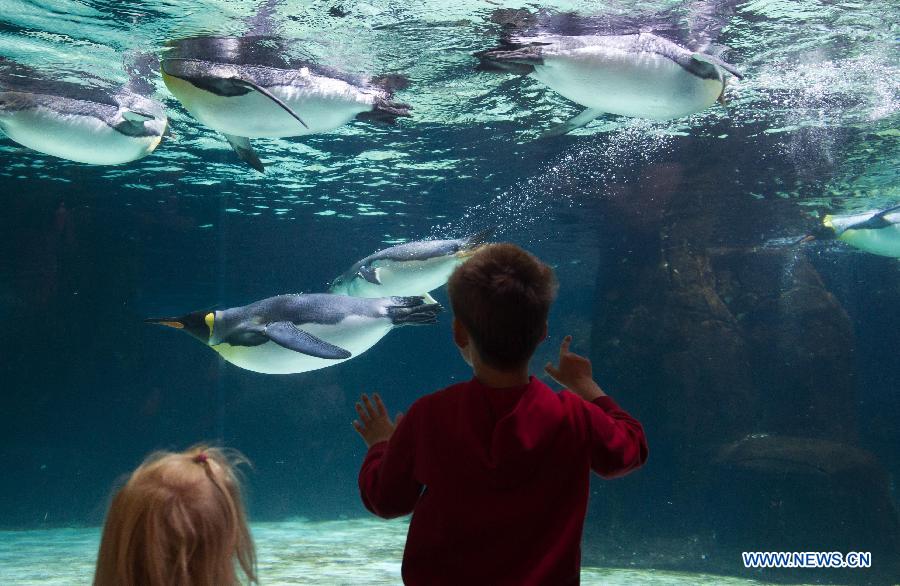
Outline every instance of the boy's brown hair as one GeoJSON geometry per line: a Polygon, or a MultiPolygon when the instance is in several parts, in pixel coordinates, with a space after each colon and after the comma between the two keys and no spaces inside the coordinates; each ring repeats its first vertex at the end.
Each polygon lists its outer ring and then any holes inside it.
{"type": "Polygon", "coordinates": [[[235,464],[247,461],[237,453],[203,446],[197,446],[181,453],[159,452],[152,454],[132,474],[127,483],[114,497],[106,519],[99,551],[94,582],[95,586],[141,585],[146,586],[232,586],[246,582],[256,583],[254,547],[246,521],[239,483],[234,470],[235,464]]]}
{"type": "Polygon", "coordinates": [[[527,363],[542,339],[549,310],[557,292],[557,282],[552,269],[533,255],[512,244],[500,243],[482,246],[464,263],[455,270],[448,282],[448,293],[455,317],[465,326],[481,358],[487,365],[501,369],[514,369],[527,363]]]}

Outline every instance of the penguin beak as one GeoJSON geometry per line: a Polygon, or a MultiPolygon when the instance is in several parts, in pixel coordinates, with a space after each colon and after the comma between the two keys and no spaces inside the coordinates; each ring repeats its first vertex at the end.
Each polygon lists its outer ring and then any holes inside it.
{"type": "Polygon", "coordinates": [[[213,328],[214,322],[214,313],[206,311],[196,311],[179,317],[151,318],[143,320],[147,323],[157,324],[184,331],[192,336],[205,343],[209,343],[213,328]]]}
{"type": "Polygon", "coordinates": [[[176,318],[148,318],[144,320],[145,323],[149,323],[162,325],[170,327],[177,329],[184,329],[185,325],[180,321],[176,318]]]}
{"type": "Polygon", "coordinates": [[[796,242],[797,245],[806,243],[817,240],[822,241],[828,241],[839,237],[830,224],[825,224],[825,225],[813,228],[809,234],[803,237],[796,242]]]}

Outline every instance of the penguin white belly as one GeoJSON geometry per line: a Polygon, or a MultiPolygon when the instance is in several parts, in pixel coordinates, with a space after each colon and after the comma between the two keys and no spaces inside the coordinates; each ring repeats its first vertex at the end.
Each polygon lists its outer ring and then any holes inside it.
{"type": "Polygon", "coordinates": [[[376,318],[353,315],[335,324],[316,324],[312,323],[300,324],[299,328],[319,338],[349,351],[353,355],[346,359],[322,359],[290,350],[270,341],[258,346],[235,346],[225,343],[212,346],[226,361],[245,369],[266,374],[289,374],[306,372],[335,365],[358,356],[373,346],[391,330],[393,326],[389,317],[376,318]]]}
{"type": "Polygon", "coordinates": [[[415,296],[422,295],[440,287],[446,283],[455,268],[460,264],[461,260],[455,256],[443,256],[421,261],[388,261],[383,264],[376,263],[377,275],[382,284],[378,285],[371,283],[360,277],[356,277],[349,286],[351,296],[371,298],[393,296],[415,296]]]}
{"type": "Polygon", "coordinates": [[[877,255],[900,258],[900,225],[895,224],[884,228],[876,229],[847,230],[840,235],[839,239],[861,250],[877,255]]]}
{"type": "Polygon", "coordinates": [[[0,128],[9,138],[26,147],[46,154],[82,163],[101,165],[112,165],[126,163],[144,157],[153,151],[161,140],[161,136],[149,136],[131,137],[116,131],[100,119],[90,116],[71,114],[63,114],[42,106],[0,112],[0,128]]]}
{"type": "Polygon", "coordinates": [[[371,97],[361,93],[349,84],[337,80],[323,88],[318,86],[275,86],[265,88],[290,107],[309,127],[304,127],[274,101],[257,91],[250,91],[244,95],[226,97],[203,90],[184,80],[163,74],[164,81],[170,90],[196,119],[210,128],[226,134],[250,138],[275,138],[305,135],[331,131],[349,122],[359,113],[371,110],[374,102],[371,97]]]}
{"type": "Polygon", "coordinates": [[[531,76],[565,97],[586,107],[624,116],[664,120],[678,118],[698,112],[715,103],[724,88],[722,79],[702,79],[692,74],[673,61],[656,53],[644,52],[635,53],[612,48],[595,46],[576,49],[565,53],[544,55],[542,65],[536,65],[531,76]]]}

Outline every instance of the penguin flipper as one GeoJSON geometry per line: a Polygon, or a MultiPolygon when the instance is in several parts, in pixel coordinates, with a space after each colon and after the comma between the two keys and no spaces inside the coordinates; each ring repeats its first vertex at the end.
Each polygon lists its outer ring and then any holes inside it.
{"type": "Polygon", "coordinates": [[[245,162],[258,172],[265,173],[265,167],[251,146],[249,138],[236,136],[227,134],[223,135],[241,160],[245,162]]]}
{"type": "Polygon", "coordinates": [[[151,120],[155,118],[152,114],[149,114],[137,111],[130,110],[126,110],[121,113],[124,119],[130,122],[138,123],[142,123],[151,120]]]}
{"type": "Polygon", "coordinates": [[[237,85],[256,91],[273,101],[304,126],[304,128],[309,128],[307,124],[303,121],[297,113],[284,102],[265,88],[251,81],[233,77],[230,80],[237,85]]]}
{"type": "Polygon", "coordinates": [[[378,269],[372,267],[368,265],[363,265],[359,270],[357,274],[370,283],[376,285],[383,285],[378,275],[378,269]]]}
{"type": "Polygon", "coordinates": [[[886,219],[886,215],[894,212],[900,209],[900,205],[896,205],[879,211],[867,220],[858,223],[847,227],[846,230],[855,229],[853,230],[868,229],[882,229],[894,225],[886,219]]]}
{"type": "Polygon", "coordinates": [[[887,214],[900,210],[900,204],[893,206],[882,210],[877,213],[876,216],[879,217],[884,218],[887,214]]]}
{"type": "Polygon", "coordinates": [[[604,111],[592,108],[587,108],[576,116],[562,123],[552,127],[541,134],[539,138],[547,138],[566,134],[578,128],[585,126],[599,116],[605,113],[604,111]]]}
{"type": "Polygon", "coordinates": [[[263,331],[264,335],[277,344],[290,350],[307,355],[325,359],[346,359],[352,356],[349,351],[325,341],[299,328],[291,322],[282,321],[268,324],[263,331]]]}

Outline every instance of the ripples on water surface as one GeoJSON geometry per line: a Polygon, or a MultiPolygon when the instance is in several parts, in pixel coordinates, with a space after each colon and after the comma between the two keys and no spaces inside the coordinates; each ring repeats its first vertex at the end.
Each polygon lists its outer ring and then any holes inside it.
{"type": "MultiPolygon", "coordinates": [[[[410,77],[412,86],[398,97],[413,106],[413,117],[391,128],[354,122],[331,133],[287,140],[255,140],[256,147],[269,167],[264,177],[239,164],[220,135],[194,121],[156,78],[156,97],[166,104],[175,136],[146,159],[119,167],[89,168],[26,151],[7,140],[0,141],[1,176],[66,181],[86,175],[105,178],[123,202],[149,195],[224,195],[229,214],[270,214],[285,220],[317,213],[337,220],[369,215],[421,216],[434,234],[465,231],[476,223],[529,224],[556,198],[561,176],[577,176],[601,185],[618,179],[634,162],[663,153],[677,137],[688,134],[716,141],[759,139],[769,157],[784,158],[811,170],[801,180],[756,194],[761,198],[798,198],[801,203],[835,209],[873,208],[899,198],[896,165],[900,132],[895,126],[900,92],[897,14],[880,3],[757,1],[717,8],[727,22],[716,42],[729,48],[723,56],[742,70],[746,78],[729,80],[727,108],[716,106],[689,118],[662,124],[607,116],[574,133],[591,136],[562,140],[543,157],[543,165],[505,183],[492,181],[491,162],[496,153],[529,153],[540,130],[572,116],[580,109],[533,80],[476,72],[472,53],[494,45],[499,29],[487,20],[495,8],[520,4],[496,2],[283,2],[276,16],[283,36],[295,40],[296,55],[358,73],[402,72],[410,77]],[[437,205],[443,181],[469,179],[477,194],[461,209],[437,205]],[[835,166],[820,174],[822,160],[835,166]]],[[[132,48],[161,52],[167,41],[199,34],[241,35],[257,4],[249,1],[1,1],[0,54],[44,70],[88,70],[110,80],[125,81],[121,55],[132,48]]],[[[544,8],[623,16],[646,27],[687,29],[702,3],[555,3],[542,4],[544,8]]],[[[386,233],[384,241],[403,240],[386,233]]]]}

